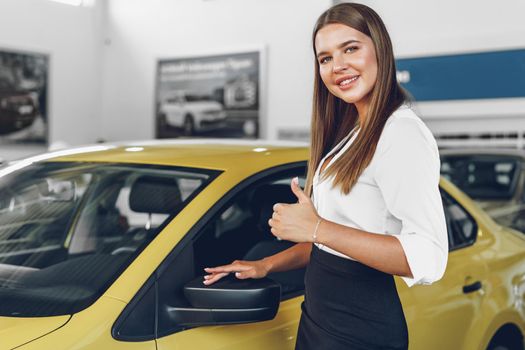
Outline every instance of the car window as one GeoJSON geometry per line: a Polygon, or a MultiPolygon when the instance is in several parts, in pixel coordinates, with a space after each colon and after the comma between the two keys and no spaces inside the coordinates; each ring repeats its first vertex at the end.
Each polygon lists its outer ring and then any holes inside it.
{"type": "MultiPolygon", "coordinates": [[[[291,176],[284,179],[276,179],[272,181],[259,184],[240,193],[230,204],[225,207],[215,219],[211,221],[194,244],[194,262],[196,271],[202,271],[205,267],[222,265],[237,260],[258,260],[277,253],[291,247],[295,243],[277,239],[271,232],[267,221],[271,218],[273,211],[273,204],[278,203],[296,203],[297,199],[290,189],[291,176]]],[[[297,270],[285,273],[275,273],[268,276],[280,283],[283,296],[304,290],[303,278],[304,270],[297,270]]]]}
{"type": "Polygon", "coordinates": [[[186,97],[186,101],[189,102],[196,102],[207,101],[211,101],[213,100],[212,96],[208,95],[191,94],[187,94],[186,97]]]}
{"type": "Polygon", "coordinates": [[[184,103],[185,101],[183,97],[179,96],[174,96],[176,97],[168,98],[166,101],[169,103],[184,103]]]}
{"type": "MultiPolygon", "coordinates": [[[[297,199],[291,191],[290,182],[294,176],[300,176],[300,184],[304,186],[304,178],[305,168],[301,167],[291,171],[287,171],[267,177],[241,190],[224,204],[220,204],[217,211],[165,269],[159,281],[159,336],[175,332],[182,329],[162,311],[173,307],[180,308],[191,307],[184,297],[183,287],[187,282],[205,274],[204,268],[228,264],[235,260],[257,260],[277,253],[293,246],[293,242],[280,240],[273,236],[268,225],[268,221],[273,212],[273,205],[278,202],[283,203],[296,203],[297,199]]],[[[282,299],[288,298],[302,294],[304,289],[304,268],[296,270],[270,274],[268,277],[273,279],[281,285],[282,299]]]]}
{"type": "Polygon", "coordinates": [[[468,246],[475,242],[477,233],[477,226],[476,222],[460,204],[449,195],[441,190],[446,220],[449,242],[449,250],[453,250],[468,246]]]}
{"type": "Polygon", "coordinates": [[[518,159],[513,157],[505,156],[476,155],[450,156],[442,156],[441,163],[441,174],[461,189],[471,197],[475,199],[511,199],[517,186],[520,167],[518,159]]]}
{"type": "Polygon", "coordinates": [[[57,162],[33,164],[11,172],[9,167],[1,169],[4,176],[0,176],[0,301],[0,315],[33,317],[69,314],[79,311],[95,300],[118,274],[155,236],[169,219],[184,207],[188,201],[210,181],[214,174],[190,169],[131,165],[57,162]]]}

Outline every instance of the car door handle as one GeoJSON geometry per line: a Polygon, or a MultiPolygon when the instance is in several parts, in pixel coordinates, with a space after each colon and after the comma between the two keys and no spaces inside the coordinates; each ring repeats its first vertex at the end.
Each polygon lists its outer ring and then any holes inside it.
{"type": "Polygon", "coordinates": [[[482,287],[482,283],[479,281],[477,281],[473,283],[468,285],[463,286],[463,293],[465,294],[474,292],[481,289],[482,287]]]}

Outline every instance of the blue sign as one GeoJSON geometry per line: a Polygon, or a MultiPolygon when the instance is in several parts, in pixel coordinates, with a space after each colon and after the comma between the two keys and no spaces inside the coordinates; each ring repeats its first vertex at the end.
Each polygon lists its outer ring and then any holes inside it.
{"type": "Polygon", "coordinates": [[[456,100],[461,99],[479,99],[525,97],[525,49],[513,50],[429,57],[400,59],[396,60],[398,80],[404,88],[408,90],[416,101],[456,100]]]}

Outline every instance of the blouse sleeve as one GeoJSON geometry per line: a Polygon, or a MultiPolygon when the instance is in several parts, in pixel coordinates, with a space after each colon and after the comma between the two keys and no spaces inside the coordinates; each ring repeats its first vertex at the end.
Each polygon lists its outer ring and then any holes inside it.
{"type": "Polygon", "coordinates": [[[401,233],[392,235],[400,241],[413,277],[401,277],[409,287],[416,284],[430,284],[440,279],[443,275],[446,267],[448,255],[448,239],[443,205],[439,189],[440,165],[438,149],[432,134],[420,120],[413,118],[398,118],[389,125],[385,126],[384,134],[378,145],[377,153],[378,159],[375,175],[376,182],[384,198],[387,210],[401,222],[401,233]]]}

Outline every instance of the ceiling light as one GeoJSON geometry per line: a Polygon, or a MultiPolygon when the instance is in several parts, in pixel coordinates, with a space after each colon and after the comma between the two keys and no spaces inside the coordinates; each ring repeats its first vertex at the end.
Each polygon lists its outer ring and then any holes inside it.
{"type": "Polygon", "coordinates": [[[83,4],[83,0],[50,0],[56,2],[73,6],[81,6],[83,4]]]}
{"type": "Polygon", "coordinates": [[[144,148],[142,147],[129,147],[124,149],[126,150],[124,151],[133,152],[139,152],[144,150],[144,148]]]}

